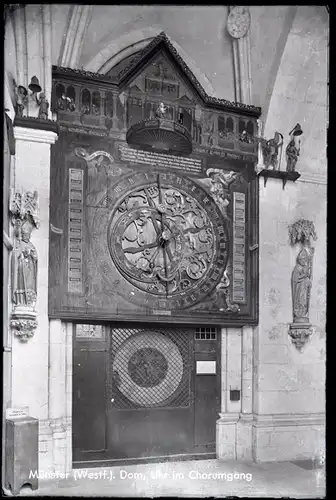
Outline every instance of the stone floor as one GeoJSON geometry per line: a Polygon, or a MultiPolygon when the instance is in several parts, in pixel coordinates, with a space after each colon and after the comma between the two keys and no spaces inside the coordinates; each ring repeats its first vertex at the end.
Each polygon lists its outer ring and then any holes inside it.
{"type": "Polygon", "coordinates": [[[229,496],[263,498],[261,497],[320,498],[325,498],[325,473],[323,469],[316,469],[311,462],[295,462],[265,463],[259,464],[212,460],[203,461],[171,462],[156,464],[148,464],[121,466],[110,468],[79,469],[72,472],[67,479],[59,480],[39,480],[39,489],[34,491],[29,488],[23,488],[18,496],[75,496],[92,497],[96,496],[119,497],[155,497],[159,496],[192,497],[224,497],[229,496]]]}

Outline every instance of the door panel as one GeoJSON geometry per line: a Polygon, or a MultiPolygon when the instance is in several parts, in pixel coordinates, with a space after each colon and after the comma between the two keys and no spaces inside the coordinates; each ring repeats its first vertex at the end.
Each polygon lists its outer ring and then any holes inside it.
{"type": "Polygon", "coordinates": [[[196,329],[195,334],[194,348],[195,370],[195,432],[194,443],[196,447],[201,447],[215,450],[216,434],[216,427],[215,423],[218,417],[220,410],[221,371],[220,358],[220,339],[216,328],[211,327],[209,328],[204,327],[196,329]]]}
{"type": "MultiPolygon", "coordinates": [[[[98,340],[94,337],[90,338],[83,336],[83,332],[88,333],[84,327],[88,325],[76,325],[75,330],[76,338],[73,361],[73,446],[75,451],[88,453],[93,452],[97,452],[106,450],[106,424],[107,416],[106,409],[107,359],[108,350],[104,338],[98,340]]],[[[99,326],[99,331],[103,332],[103,327],[99,326]]]]}
{"type": "Polygon", "coordinates": [[[179,454],[195,456],[199,453],[215,452],[216,421],[218,417],[220,386],[220,348],[215,329],[188,327],[175,328],[147,326],[133,327],[76,325],[75,330],[80,333],[74,337],[73,410],[73,436],[74,466],[90,461],[90,465],[99,465],[99,460],[107,461],[152,458],[179,454]],[[211,373],[197,373],[196,366],[197,361],[206,362],[204,366],[210,366],[211,373]],[[207,338],[201,338],[200,330],[211,332],[207,338]],[[84,334],[94,328],[94,334],[87,338],[84,334]]]}
{"type": "Polygon", "coordinates": [[[114,458],[124,458],[143,457],[188,452],[193,448],[193,403],[191,382],[192,378],[192,340],[189,329],[173,329],[148,327],[142,329],[112,328],[112,341],[110,373],[111,381],[111,406],[109,416],[109,445],[114,458]]]}

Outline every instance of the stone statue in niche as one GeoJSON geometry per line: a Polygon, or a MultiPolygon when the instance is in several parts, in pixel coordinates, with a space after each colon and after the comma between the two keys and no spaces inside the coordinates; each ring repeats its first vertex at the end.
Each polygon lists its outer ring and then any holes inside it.
{"type": "Polygon", "coordinates": [[[297,257],[296,264],[293,270],[291,278],[292,301],[293,317],[293,322],[290,326],[289,333],[294,343],[298,349],[302,349],[312,332],[309,320],[309,311],[310,297],[312,282],[312,268],[315,249],[311,245],[311,238],[317,239],[313,222],[301,218],[289,227],[290,244],[301,244],[301,249],[297,257]]]}
{"type": "Polygon", "coordinates": [[[37,297],[37,285],[38,255],[35,247],[30,240],[33,228],[39,228],[38,209],[38,201],[37,192],[27,192],[18,191],[11,193],[10,206],[10,211],[12,215],[12,223],[15,228],[14,234],[15,238],[14,248],[12,256],[12,296],[13,310],[10,323],[15,334],[21,341],[25,341],[32,336],[37,325],[35,308],[37,297]]]}
{"type": "Polygon", "coordinates": [[[13,256],[13,278],[12,282],[13,292],[13,303],[17,306],[26,306],[34,310],[37,296],[37,274],[38,258],[36,248],[30,241],[31,235],[34,225],[28,218],[21,224],[17,224],[16,230],[17,244],[14,249],[13,256]]]}
{"type": "Polygon", "coordinates": [[[303,248],[298,255],[297,258],[296,264],[292,273],[291,283],[293,307],[293,323],[309,323],[309,308],[310,292],[312,281],[312,265],[311,267],[313,252],[309,256],[307,249],[303,248]]]}

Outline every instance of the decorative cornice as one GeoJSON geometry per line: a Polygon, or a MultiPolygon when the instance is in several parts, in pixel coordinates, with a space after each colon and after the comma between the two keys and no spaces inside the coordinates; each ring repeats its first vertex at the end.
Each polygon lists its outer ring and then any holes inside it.
{"type": "Polygon", "coordinates": [[[50,119],[46,120],[42,120],[38,118],[32,117],[18,117],[16,116],[14,120],[14,127],[22,127],[30,129],[49,131],[53,132],[57,134],[58,132],[58,123],[50,119]]]}
{"type": "Polygon", "coordinates": [[[161,48],[165,48],[168,52],[181,71],[188,79],[197,94],[202,100],[206,106],[213,108],[225,109],[227,111],[258,117],[261,115],[261,108],[248,104],[230,101],[209,96],[193,73],[170,41],[165,33],[161,32],[158,36],[154,38],[151,42],[132,59],[129,66],[120,71],[117,78],[82,70],[53,66],[53,76],[70,77],[76,77],[80,79],[85,79],[89,78],[93,81],[115,84],[122,90],[139,70],[141,64],[145,64],[153,53],[161,48]]]}
{"type": "Polygon", "coordinates": [[[105,75],[100,73],[66,67],[52,65],[52,69],[53,73],[53,77],[61,76],[62,77],[67,76],[70,78],[74,77],[86,79],[89,78],[94,81],[102,82],[110,84],[118,84],[118,80],[115,76],[111,76],[105,75]]]}
{"type": "Polygon", "coordinates": [[[258,428],[273,427],[303,426],[321,426],[325,425],[325,413],[317,413],[313,414],[274,414],[262,415],[254,414],[253,421],[253,426],[258,428]]]}
{"type": "Polygon", "coordinates": [[[15,139],[24,141],[45,143],[50,144],[54,144],[58,138],[57,133],[53,131],[20,126],[14,126],[14,135],[15,139]]]}

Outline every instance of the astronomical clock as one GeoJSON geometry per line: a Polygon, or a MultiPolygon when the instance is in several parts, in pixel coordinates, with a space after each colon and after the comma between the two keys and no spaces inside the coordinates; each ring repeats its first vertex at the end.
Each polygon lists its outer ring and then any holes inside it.
{"type": "Polygon", "coordinates": [[[97,321],[136,321],[184,324],[242,325],[257,323],[258,231],[258,193],[254,166],[257,161],[256,126],[260,108],[209,97],[163,33],[142,51],[104,75],[57,67],[53,67],[53,93],[52,106],[59,124],[59,138],[52,151],[50,232],[49,316],[55,318],[97,321]]]}

